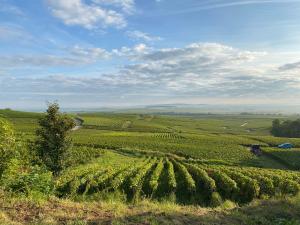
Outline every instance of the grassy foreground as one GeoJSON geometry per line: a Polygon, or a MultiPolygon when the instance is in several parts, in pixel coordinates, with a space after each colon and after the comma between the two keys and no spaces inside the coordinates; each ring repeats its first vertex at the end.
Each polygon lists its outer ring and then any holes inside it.
{"type": "Polygon", "coordinates": [[[84,202],[78,203],[67,200],[63,200],[55,198],[51,198],[45,201],[38,201],[9,197],[1,192],[0,203],[0,224],[6,225],[15,224],[36,224],[43,225],[66,224],[116,224],[189,224],[217,225],[226,224],[230,225],[239,224],[239,225],[246,224],[255,225],[259,224],[268,225],[295,225],[300,224],[300,196],[292,198],[277,200],[258,200],[242,207],[238,207],[230,202],[226,202],[220,207],[214,209],[191,206],[181,206],[171,203],[159,203],[147,201],[142,201],[135,205],[129,205],[116,202],[84,202]]]}

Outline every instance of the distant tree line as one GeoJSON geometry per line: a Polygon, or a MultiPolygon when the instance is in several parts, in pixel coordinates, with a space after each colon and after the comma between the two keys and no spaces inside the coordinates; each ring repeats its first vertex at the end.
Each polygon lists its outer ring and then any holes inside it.
{"type": "Polygon", "coordinates": [[[285,137],[296,138],[300,138],[300,119],[294,120],[295,121],[287,120],[282,122],[278,119],[277,119],[273,121],[271,130],[271,134],[275,136],[276,137],[285,137]]]}

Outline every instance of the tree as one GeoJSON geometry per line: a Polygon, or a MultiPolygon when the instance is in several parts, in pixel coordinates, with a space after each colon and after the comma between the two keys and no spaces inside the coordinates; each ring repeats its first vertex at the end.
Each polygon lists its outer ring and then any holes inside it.
{"type": "Polygon", "coordinates": [[[51,171],[56,175],[60,173],[64,166],[64,161],[66,154],[68,150],[72,145],[72,141],[69,135],[71,129],[75,127],[75,123],[73,119],[68,116],[68,115],[60,113],[59,109],[59,105],[56,103],[48,104],[48,108],[46,112],[46,115],[39,120],[39,127],[36,133],[37,135],[36,146],[38,156],[47,167],[51,171]]]}
{"type": "Polygon", "coordinates": [[[271,134],[273,134],[275,136],[280,136],[281,126],[280,128],[281,123],[280,125],[280,121],[279,119],[275,119],[275,121],[274,119],[272,123],[271,134]]]}
{"type": "Polygon", "coordinates": [[[281,122],[277,119],[273,121],[273,122],[271,130],[271,134],[272,134],[277,137],[284,137],[295,138],[299,138],[300,136],[300,119],[293,121],[289,120],[281,122]]]}
{"type": "Polygon", "coordinates": [[[0,117],[0,176],[1,176],[7,165],[13,157],[15,153],[16,142],[14,132],[12,127],[9,122],[8,123],[5,119],[1,119],[0,117]]]}

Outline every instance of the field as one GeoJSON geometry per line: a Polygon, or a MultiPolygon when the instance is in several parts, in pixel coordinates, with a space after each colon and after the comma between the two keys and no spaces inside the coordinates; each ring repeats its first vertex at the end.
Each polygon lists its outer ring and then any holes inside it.
{"type": "MultiPolygon", "coordinates": [[[[74,145],[70,153],[72,160],[68,161],[69,166],[56,180],[56,197],[82,202],[88,201],[107,202],[115,201],[127,204],[139,204],[144,201],[174,204],[187,207],[220,207],[228,201],[241,206],[260,200],[287,198],[298,195],[300,188],[300,139],[278,138],[270,136],[269,129],[274,118],[286,119],[289,117],[266,115],[212,115],[208,114],[176,115],[97,113],[72,114],[73,118],[80,117],[84,121],[81,128],[71,133],[74,145]],[[252,154],[248,148],[253,144],[258,144],[262,146],[263,153],[260,157],[252,154]],[[280,150],[275,146],[284,142],[289,142],[294,144],[296,148],[289,150],[280,150]]],[[[0,114],[12,122],[20,138],[29,141],[33,141],[38,120],[42,114],[16,112],[8,110],[0,110],[0,114]]]]}

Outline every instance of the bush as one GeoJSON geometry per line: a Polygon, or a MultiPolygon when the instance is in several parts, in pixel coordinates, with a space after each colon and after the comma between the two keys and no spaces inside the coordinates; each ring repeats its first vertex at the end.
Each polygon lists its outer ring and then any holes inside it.
{"type": "Polygon", "coordinates": [[[0,118],[0,165],[0,177],[5,169],[6,169],[7,165],[9,162],[14,156],[15,152],[16,142],[14,132],[10,123],[5,120],[0,118]]]}
{"type": "Polygon", "coordinates": [[[49,195],[54,192],[54,183],[52,177],[52,173],[45,170],[45,169],[38,166],[24,166],[20,160],[16,159],[12,159],[8,165],[6,170],[3,173],[1,183],[2,186],[5,191],[9,191],[15,193],[21,193],[29,196],[33,193],[37,192],[42,194],[49,195]]]}

